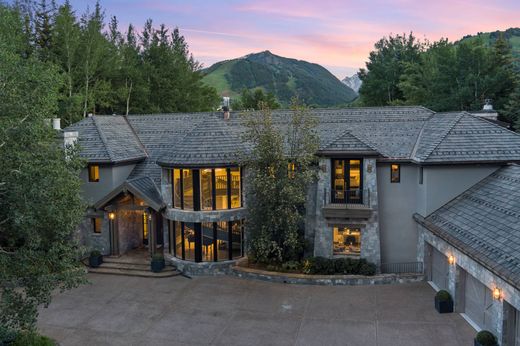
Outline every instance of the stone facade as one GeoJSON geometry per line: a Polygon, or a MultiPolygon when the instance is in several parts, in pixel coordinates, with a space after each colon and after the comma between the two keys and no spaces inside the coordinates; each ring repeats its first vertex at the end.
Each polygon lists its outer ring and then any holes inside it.
{"type": "Polygon", "coordinates": [[[464,304],[465,296],[464,281],[467,273],[475,278],[491,290],[498,287],[501,291],[501,299],[493,300],[492,304],[488,309],[492,318],[492,332],[496,334],[500,344],[506,343],[508,323],[512,322],[508,317],[512,309],[520,310],[520,291],[515,288],[468,256],[463,253],[422,226],[418,225],[419,236],[418,247],[418,256],[417,260],[425,263],[426,269],[430,265],[427,247],[431,246],[444,254],[454,256],[455,260],[455,264],[450,266],[448,276],[448,289],[454,300],[456,312],[465,313],[464,304]]]}
{"type": "Polygon", "coordinates": [[[100,251],[104,255],[110,255],[110,243],[109,220],[107,215],[103,212],[98,212],[88,211],[86,216],[80,224],[78,228],[78,236],[80,244],[84,244],[87,254],[95,250],[100,251]],[[101,233],[94,233],[92,223],[92,218],[103,218],[101,233]]]}

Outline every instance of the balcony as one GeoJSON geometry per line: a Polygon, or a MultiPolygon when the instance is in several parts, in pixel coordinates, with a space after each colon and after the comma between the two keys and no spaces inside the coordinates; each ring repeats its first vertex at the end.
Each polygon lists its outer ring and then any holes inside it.
{"type": "Polygon", "coordinates": [[[327,219],[369,219],[373,211],[370,204],[370,190],[364,189],[336,190],[332,189],[330,192],[326,190],[323,210],[323,216],[327,219]]]}

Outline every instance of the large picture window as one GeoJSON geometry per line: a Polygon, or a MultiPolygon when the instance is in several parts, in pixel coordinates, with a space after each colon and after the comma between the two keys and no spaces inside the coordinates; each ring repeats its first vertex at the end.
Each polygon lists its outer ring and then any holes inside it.
{"type": "Polygon", "coordinates": [[[173,185],[172,201],[173,208],[198,211],[223,210],[233,208],[240,208],[242,205],[241,168],[237,167],[229,168],[216,168],[182,169],[176,168],[171,171],[173,185]]]}
{"type": "Polygon", "coordinates": [[[333,227],[333,255],[344,255],[359,256],[361,251],[361,232],[360,228],[346,227],[342,226],[333,227]]]}
{"type": "Polygon", "coordinates": [[[99,169],[99,165],[89,165],[88,168],[88,176],[89,182],[99,182],[100,178],[99,169]]]}
{"type": "Polygon", "coordinates": [[[224,261],[240,258],[244,255],[244,237],[243,220],[237,221],[229,221],[198,223],[188,223],[173,221],[174,234],[172,234],[172,246],[175,257],[189,261],[201,262],[224,261]]]}

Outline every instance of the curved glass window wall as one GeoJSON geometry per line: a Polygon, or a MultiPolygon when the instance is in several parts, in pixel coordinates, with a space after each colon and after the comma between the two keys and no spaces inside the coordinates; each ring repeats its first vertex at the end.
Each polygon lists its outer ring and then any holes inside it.
{"type": "Polygon", "coordinates": [[[189,223],[185,222],[171,221],[169,224],[170,253],[176,257],[183,260],[199,262],[213,262],[230,260],[239,258],[243,256],[244,246],[243,233],[243,221],[230,221],[203,223],[189,223]]]}
{"type": "Polygon", "coordinates": [[[241,171],[239,167],[233,167],[229,168],[214,168],[184,169],[176,168],[171,171],[173,184],[172,203],[173,207],[178,209],[200,211],[223,210],[227,209],[240,208],[242,204],[241,175],[241,171]]]}

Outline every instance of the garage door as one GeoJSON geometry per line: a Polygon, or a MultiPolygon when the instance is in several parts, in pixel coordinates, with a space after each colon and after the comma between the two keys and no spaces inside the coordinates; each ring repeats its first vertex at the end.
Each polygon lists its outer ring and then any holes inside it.
{"type": "Polygon", "coordinates": [[[449,271],[447,257],[443,254],[434,248],[432,248],[431,275],[431,281],[440,289],[448,289],[448,269],[449,271]]]}
{"type": "Polygon", "coordinates": [[[491,316],[492,316],[491,309],[493,302],[491,290],[484,285],[470,274],[466,273],[465,290],[465,314],[477,325],[482,329],[489,330],[493,332],[497,332],[493,330],[491,316]]]}

